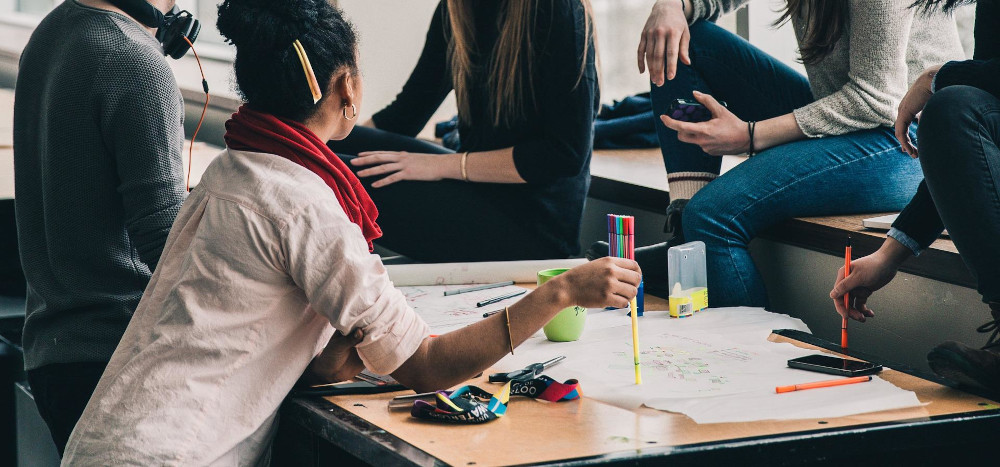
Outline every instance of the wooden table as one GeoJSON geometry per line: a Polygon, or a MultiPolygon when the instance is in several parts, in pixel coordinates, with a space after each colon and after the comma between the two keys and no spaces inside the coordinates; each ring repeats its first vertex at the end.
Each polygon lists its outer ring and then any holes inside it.
{"type": "MultiPolygon", "coordinates": [[[[388,411],[386,402],[397,394],[289,399],[283,407],[279,438],[274,448],[277,462],[319,466],[347,454],[374,465],[450,465],[549,464],[568,465],[694,463],[706,466],[732,462],[744,465],[785,463],[795,461],[884,459],[891,462],[910,456],[923,461],[940,452],[953,456],[975,451],[948,451],[952,448],[990,442],[1000,430],[1000,405],[989,399],[954,389],[898,365],[880,361],[891,369],[882,372],[883,379],[915,392],[925,407],[870,413],[841,418],[698,425],[686,416],[647,408],[627,410],[585,398],[573,402],[549,403],[523,398],[512,398],[507,417],[484,425],[445,425],[413,419],[407,411],[388,411]]],[[[770,339],[818,349],[835,347],[798,331],[781,331],[770,339]]],[[[664,300],[647,296],[647,310],[665,309],[664,300]]],[[[487,388],[492,386],[481,378],[471,383],[487,388]]],[[[875,357],[853,354],[860,359],[879,361],[875,357]]]]}

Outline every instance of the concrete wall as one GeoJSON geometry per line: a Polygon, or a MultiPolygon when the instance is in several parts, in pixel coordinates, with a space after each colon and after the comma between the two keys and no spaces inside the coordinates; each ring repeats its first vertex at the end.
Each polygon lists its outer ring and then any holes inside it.
{"type": "MultiPolygon", "coordinates": [[[[360,111],[361,119],[367,119],[374,113],[390,103],[402,87],[416,63],[425,41],[426,33],[438,0],[380,0],[376,2],[369,0],[340,0],[339,5],[355,25],[360,35],[360,64],[365,86],[364,106],[360,111]]],[[[449,97],[449,102],[439,111],[439,115],[449,117],[456,112],[453,99],[449,97]]]]}

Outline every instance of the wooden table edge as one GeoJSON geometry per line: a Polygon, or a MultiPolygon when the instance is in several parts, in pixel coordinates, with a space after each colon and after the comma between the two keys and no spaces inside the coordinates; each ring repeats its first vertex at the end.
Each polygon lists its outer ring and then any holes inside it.
{"type": "MultiPolygon", "coordinates": [[[[708,456],[719,460],[747,460],[746,455],[753,453],[763,456],[781,454],[790,443],[804,442],[797,450],[805,456],[803,449],[821,454],[824,445],[843,446],[844,441],[837,436],[853,436],[870,444],[874,440],[886,438],[893,440],[895,450],[908,446],[922,447],[931,442],[943,443],[948,440],[964,440],[976,435],[985,436],[984,443],[1000,426],[1000,407],[982,410],[890,421],[737,438],[708,442],[638,449],[630,448],[602,454],[527,465],[569,466],[630,464],[636,466],[640,462],[696,456],[708,456]],[[921,431],[919,436],[910,436],[917,439],[906,446],[894,441],[897,433],[906,429],[921,431]]],[[[376,462],[380,465],[448,465],[438,458],[326,398],[314,397],[291,397],[283,405],[284,416],[292,416],[321,438],[366,462],[376,462]]],[[[783,337],[850,357],[873,362],[902,373],[966,392],[996,402],[1000,399],[966,387],[959,387],[934,375],[857,351],[843,351],[837,345],[798,330],[774,330],[772,337],[783,337]]]]}

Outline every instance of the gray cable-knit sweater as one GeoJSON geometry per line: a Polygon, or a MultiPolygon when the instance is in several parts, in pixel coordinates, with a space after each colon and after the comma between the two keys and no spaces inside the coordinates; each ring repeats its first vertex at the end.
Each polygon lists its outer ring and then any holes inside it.
{"type": "MultiPolygon", "coordinates": [[[[818,63],[805,66],[815,102],[795,110],[794,115],[801,130],[810,138],[894,125],[898,105],[910,85],[926,67],[965,58],[953,17],[942,13],[925,14],[909,7],[914,0],[849,0],[850,17],[848,27],[830,55],[818,63]]],[[[750,0],[690,0],[693,11],[693,20],[704,19],[714,20],[724,13],[734,10],[750,0]]],[[[797,39],[802,41],[806,23],[805,19],[792,17],[792,23],[797,39]]]]}
{"type": "Polygon", "coordinates": [[[27,314],[23,336],[26,370],[56,363],[109,361],[150,278],[175,217],[185,197],[181,152],[183,141],[183,100],[158,42],[134,21],[115,13],[84,7],[70,0],[55,8],[38,26],[22,54],[16,87],[14,125],[15,198],[20,254],[27,281],[27,314]]]}

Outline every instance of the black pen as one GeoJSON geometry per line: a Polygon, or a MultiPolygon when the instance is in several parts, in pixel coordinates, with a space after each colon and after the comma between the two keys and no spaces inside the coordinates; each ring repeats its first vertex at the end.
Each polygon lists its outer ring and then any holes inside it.
{"type": "Polygon", "coordinates": [[[515,283],[512,279],[511,281],[507,281],[489,284],[484,284],[456,290],[445,291],[443,296],[447,296],[465,293],[502,287],[512,285],[515,283]]]}
{"type": "Polygon", "coordinates": [[[504,310],[503,309],[500,309],[488,312],[487,312],[483,314],[483,318],[487,318],[500,312],[504,310]]]}
{"type": "Polygon", "coordinates": [[[476,307],[481,307],[485,306],[505,300],[525,294],[528,291],[526,290],[519,291],[492,298],[478,302],[477,301],[476,307]]]}

